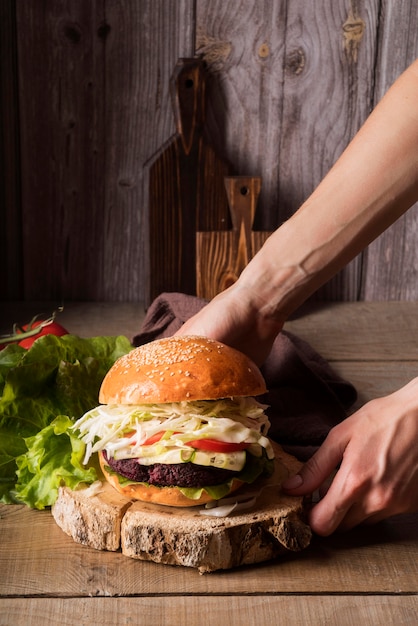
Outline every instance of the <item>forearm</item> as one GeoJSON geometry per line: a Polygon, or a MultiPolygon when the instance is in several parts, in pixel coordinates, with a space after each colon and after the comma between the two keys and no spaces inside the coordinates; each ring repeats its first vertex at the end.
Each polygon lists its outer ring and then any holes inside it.
{"type": "Polygon", "coordinates": [[[412,205],[418,198],[418,84],[418,62],[415,62],[398,80],[379,104],[355,138],[315,191],[296,213],[272,235],[258,254],[242,273],[237,286],[252,294],[255,306],[265,318],[284,319],[312,293],[328,280],[412,205]]]}

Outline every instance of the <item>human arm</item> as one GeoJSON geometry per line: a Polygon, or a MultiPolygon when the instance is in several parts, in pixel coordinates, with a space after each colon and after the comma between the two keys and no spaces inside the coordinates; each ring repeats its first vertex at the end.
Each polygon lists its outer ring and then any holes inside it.
{"type": "MultiPolygon", "coordinates": [[[[418,200],[418,62],[415,62],[393,85],[338,161],[311,196],[293,216],[275,232],[245,269],[236,283],[211,301],[203,310],[183,326],[181,331],[206,334],[240,348],[260,364],[265,359],[278,332],[291,312],[418,200]]],[[[311,494],[333,476],[335,468],[339,468],[325,496],[310,511],[310,522],[314,531],[324,536],[339,528],[350,528],[363,521],[377,521],[393,514],[418,510],[418,378],[387,398],[373,400],[331,431],[325,442],[297,476],[283,485],[291,495],[311,494]]]]}
{"type": "Polygon", "coordinates": [[[310,525],[317,534],[328,535],[338,529],[347,530],[361,523],[374,523],[393,515],[418,511],[418,377],[399,390],[388,396],[373,400],[331,430],[326,440],[313,457],[305,464],[300,472],[283,483],[283,488],[292,495],[311,494],[332,478],[329,488],[318,503],[314,505],[309,514],[310,525]]]}
{"type": "Polygon", "coordinates": [[[197,333],[212,336],[246,352],[259,363],[265,359],[278,332],[289,315],[296,308],[411,206],[418,198],[418,77],[418,60],[395,82],[343,154],[318,187],[296,213],[275,232],[245,269],[234,285],[216,297],[199,313],[184,325],[180,333],[197,333]]]}

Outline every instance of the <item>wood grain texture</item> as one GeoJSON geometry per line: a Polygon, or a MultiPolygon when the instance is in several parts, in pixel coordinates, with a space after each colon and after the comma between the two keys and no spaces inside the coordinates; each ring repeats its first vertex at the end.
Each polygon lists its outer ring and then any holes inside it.
{"type": "MultiPolygon", "coordinates": [[[[206,624],[276,624],[278,616],[285,615],[285,624],[300,625],[316,623],[335,625],[416,624],[418,605],[418,514],[398,516],[374,526],[362,527],[326,538],[314,537],[309,547],[300,553],[271,562],[200,576],[196,570],[128,559],[119,552],[103,552],[74,543],[55,523],[49,511],[35,511],[23,506],[0,505],[0,562],[3,574],[0,578],[0,624],[9,625],[100,623],[104,625],[138,623],[202,624],[202,614],[206,624]]],[[[305,308],[288,326],[307,340],[331,361],[332,365],[355,382],[364,400],[386,393],[409,379],[418,369],[417,345],[418,302],[313,304],[309,313],[305,308]]],[[[82,336],[92,336],[100,318],[104,334],[112,334],[122,324],[127,327],[137,324],[138,306],[125,303],[103,304],[75,303],[67,311],[67,322],[76,324],[82,336]]]]}
{"type": "MultiPolygon", "coordinates": [[[[377,0],[328,0],[318,6],[298,0],[238,0],[232,4],[217,0],[122,0],[19,2],[8,0],[2,3],[1,35],[5,53],[1,55],[1,180],[2,224],[0,253],[3,289],[0,298],[142,301],[150,279],[145,252],[148,242],[145,164],[175,132],[169,93],[169,79],[178,58],[202,54],[209,72],[207,128],[216,151],[233,165],[235,175],[262,176],[263,184],[254,228],[263,232],[275,229],[296,210],[330,168],[369,113],[398,75],[418,56],[417,9],[415,0],[392,2],[377,0]]],[[[417,208],[413,209],[316,294],[318,300],[415,300],[418,295],[417,208]]]]}
{"type": "Polygon", "coordinates": [[[268,230],[277,227],[279,218],[277,212],[279,203],[278,188],[279,165],[278,152],[283,121],[283,84],[287,2],[250,2],[243,0],[228,4],[219,0],[197,0],[196,51],[202,54],[212,72],[209,88],[208,115],[208,125],[216,146],[225,152],[235,169],[234,173],[249,176],[261,176],[263,183],[259,203],[260,210],[255,223],[255,230],[268,230]]]}
{"type": "Polygon", "coordinates": [[[260,249],[271,233],[267,231],[254,231],[253,229],[257,208],[257,203],[261,188],[261,177],[229,176],[224,179],[226,192],[232,224],[232,229],[208,230],[204,233],[199,230],[196,234],[196,296],[209,300],[219,293],[233,284],[247,265],[260,249]]]}
{"type": "Polygon", "coordinates": [[[22,175],[23,239],[25,275],[24,298],[32,299],[48,293],[51,298],[129,300],[143,299],[144,270],[142,255],[143,242],[142,167],[144,162],[171,131],[173,125],[168,96],[168,79],[178,57],[192,52],[193,44],[192,4],[187,0],[168,4],[160,1],[120,2],[113,0],[91,3],[78,0],[70,4],[61,2],[17,3],[19,51],[22,175]],[[152,38],[150,33],[162,33],[152,38]]]}
{"type": "Polygon", "coordinates": [[[19,139],[17,55],[17,32],[16,27],[15,4],[14,0],[5,0],[0,5],[0,221],[0,280],[2,285],[0,300],[21,298],[23,294],[22,277],[22,260],[21,237],[19,139]]]}
{"type": "MultiPolygon", "coordinates": [[[[412,33],[403,40],[403,34],[415,26],[414,9],[407,4],[397,8],[378,2],[337,2],[311,7],[302,2],[275,4],[273,14],[267,15],[268,6],[250,6],[242,1],[233,16],[221,9],[219,0],[198,3],[197,46],[213,64],[216,83],[213,96],[212,125],[214,135],[227,136],[227,153],[243,172],[262,175],[264,192],[260,199],[260,217],[264,228],[275,228],[295,211],[328,171],[370,112],[370,103],[376,103],[396,77],[418,55],[418,47],[412,33]],[[221,124],[221,110],[229,110],[232,105],[234,113],[221,124]],[[397,55],[390,53],[392,34],[397,41],[397,55]],[[242,72],[241,63],[245,63],[246,73],[242,72]],[[256,61],[256,50],[262,58],[256,61]],[[252,137],[254,146],[248,148],[252,137]],[[264,39],[265,45],[257,46],[264,39]],[[376,64],[378,53],[381,60],[376,64]]],[[[370,270],[370,281],[374,290],[362,288],[369,269],[361,254],[314,296],[319,300],[398,299],[413,299],[416,281],[415,252],[401,245],[407,238],[406,231],[398,232],[395,269],[392,274],[370,270]]],[[[393,267],[383,259],[396,239],[392,234],[389,241],[382,239],[380,256],[374,268],[393,267]]],[[[409,240],[413,239],[416,230],[414,222],[409,232],[409,240]]]]}
{"type": "MultiPolygon", "coordinates": [[[[372,81],[373,58],[360,52],[365,46],[362,40],[366,25],[360,17],[348,15],[344,2],[311,7],[301,2],[250,5],[241,1],[239,11],[219,20],[220,2],[198,2],[198,48],[201,35],[202,49],[205,54],[205,39],[231,42],[231,51],[222,68],[222,77],[217,79],[222,88],[216,90],[214,109],[220,117],[222,109],[218,92],[225,93],[224,109],[233,109],[235,113],[225,120],[226,128],[221,131],[227,138],[228,153],[241,172],[260,174],[263,180],[259,218],[264,229],[273,229],[295,212],[335,161],[368,113],[372,81]],[[361,32],[355,50],[348,55],[344,48],[344,33],[356,19],[361,32]],[[359,85],[368,85],[368,94],[359,85]]],[[[356,299],[361,259],[326,291],[326,299],[356,299]]],[[[368,24],[369,46],[373,46],[374,24],[368,24]]],[[[212,50],[213,43],[207,50],[208,55],[212,50]]]]}
{"type": "MultiPolygon", "coordinates": [[[[143,301],[146,296],[145,287],[151,273],[145,255],[148,232],[146,225],[147,202],[145,197],[146,175],[144,165],[175,130],[169,91],[170,78],[178,58],[192,56],[194,51],[194,24],[193,1],[183,0],[168,3],[163,0],[147,0],[123,2],[105,1],[107,19],[111,28],[106,58],[106,144],[108,148],[104,174],[106,182],[105,209],[105,247],[103,253],[103,272],[100,278],[101,291],[98,299],[143,301]]],[[[170,265],[170,258],[163,245],[159,251],[170,265]]]]}
{"type": "MultiPolygon", "coordinates": [[[[283,124],[280,146],[279,186],[283,217],[289,217],[309,195],[335,162],[368,115],[373,81],[374,35],[376,28],[376,15],[369,12],[366,16],[363,2],[350,3],[338,2],[332,5],[312,6],[307,12],[305,3],[298,1],[289,4],[286,29],[286,45],[283,124]]],[[[356,259],[335,278],[319,291],[317,297],[321,300],[357,300],[362,261],[361,257],[356,259]]]]}
{"type": "Polygon", "coordinates": [[[178,59],[170,81],[173,110],[177,131],[146,164],[146,243],[147,256],[146,263],[147,275],[146,306],[163,291],[183,292],[192,295],[196,295],[196,231],[209,230],[229,227],[230,220],[223,179],[230,171],[229,163],[217,155],[213,147],[208,141],[205,130],[206,104],[206,71],[200,58],[178,59]]]}
{"type": "Polygon", "coordinates": [[[300,553],[255,566],[245,566],[226,572],[213,572],[207,576],[202,576],[193,568],[138,561],[127,558],[119,552],[104,552],[76,543],[57,526],[49,511],[35,511],[16,505],[0,505],[1,529],[0,559],[7,574],[0,582],[0,597],[17,596],[81,597],[147,595],[173,596],[187,589],[189,594],[252,594],[262,595],[302,593],[329,594],[377,594],[381,593],[404,594],[416,593],[418,574],[417,549],[418,515],[403,516],[372,527],[361,528],[328,538],[314,538],[310,546],[300,553]]]}
{"type": "MultiPolygon", "coordinates": [[[[417,299],[418,251],[418,203],[403,216],[374,242],[367,249],[364,262],[361,298],[365,300],[413,300],[417,299]]],[[[418,22],[418,3],[399,3],[385,2],[382,6],[378,36],[378,43],[376,69],[376,85],[374,95],[374,106],[381,99],[387,90],[399,75],[404,67],[418,57],[418,34],[416,26],[418,22]],[[395,24],[402,26],[394,29],[395,24]]]]}
{"type": "Polygon", "coordinates": [[[101,105],[104,101],[104,76],[103,71],[104,40],[97,31],[105,18],[103,8],[99,3],[74,2],[70,4],[60,1],[40,4],[16,3],[17,14],[19,57],[22,182],[22,229],[24,260],[24,295],[30,298],[40,293],[50,293],[52,298],[85,296],[92,290],[96,295],[97,277],[97,266],[93,259],[103,245],[103,212],[104,190],[101,180],[105,155],[104,141],[105,123],[101,105]]]}
{"type": "Polygon", "coordinates": [[[301,594],[296,597],[270,596],[197,596],[161,597],[157,595],[134,598],[36,598],[23,600],[18,598],[0,600],[0,624],[18,626],[37,626],[41,623],[47,626],[54,626],[58,623],[63,626],[71,626],[75,623],[100,624],[104,626],[131,624],[133,615],[137,625],[166,624],[173,626],[201,626],[203,614],[206,626],[217,626],[222,623],[232,626],[241,626],[249,624],[253,626],[277,623],[280,615],[285,615],[286,626],[301,626],[311,624],[347,626],[375,626],[380,623],[389,626],[415,626],[418,607],[418,598],[414,595],[410,596],[382,595],[376,597],[364,596],[312,596],[301,594]]]}
{"type": "Polygon", "coordinates": [[[285,328],[308,340],[325,358],[331,361],[376,362],[395,361],[415,361],[418,353],[418,314],[416,302],[359,302],[354,308],[348,303],[312,303],[301,308],[291,320],[286,323],[285,328]]]}

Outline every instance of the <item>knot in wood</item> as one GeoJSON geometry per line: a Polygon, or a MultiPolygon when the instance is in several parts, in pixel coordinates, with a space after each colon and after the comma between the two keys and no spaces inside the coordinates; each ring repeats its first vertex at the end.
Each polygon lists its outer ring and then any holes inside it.
{"type": "Polygon", "coordinates": [[[347,38],[352,39],[356,39],[358,40],[362,38],[364,32],[365,26],[364,21],[360,18],[354,18],[351,14],[343,25],[343,30],[347,38]]]}
{"type": "Polygon", "coordinates": [[[202,28],[198,27],[196,35],[196,50],[197,54],[201,55],[209,68],[213,71],[218,71],[222,69],[231,53],[232,49],[232,45],[231,42],[219,40],[207,34],[202,28]]]}
{"type": "Polygon", "coordinates": [[[297,48],[289,53],[286,57],[285,62],[285,70],[289,73],[296,75],[299,75],[303,70],[305,66],[305,54],[302,48],[297,48]]]}
{"type": "Polygon", "coordinates": [[[109,24],[105,22],[104,22],[98,27],[97,32],[98,38],[104,41],[107,37],[109,34],[111,30],[111,28],[109,24]]]}
{"type": "Polygon", "coordinates": [[[358,57],[358,52],[359,46],[364,34],[365,28],[365,22],[359,17],[350,12],[342,27],[344,40],[344,48],[347,55],[353,62],[356,62],[358,57]]]}
{"type": "Polygon", "coordinates": [[[261,44],[258,50],[258,54],[260,58],[266,58],[268,57],[270,53],[270,49],[268,44],[266,43],[262,43],[264,44],[261,44]]]}
{"type": "Polygon", "coordinates": [[[82,30],[80,26],[76,23],[66,21],[61,27],[61,33],[64,39],[68,42],[73,45],[78,45],[82,38],[82,30]]]}

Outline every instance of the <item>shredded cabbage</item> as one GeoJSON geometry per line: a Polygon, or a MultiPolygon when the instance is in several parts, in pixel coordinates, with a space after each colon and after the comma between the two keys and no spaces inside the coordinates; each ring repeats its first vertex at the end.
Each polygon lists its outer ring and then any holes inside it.
{"type": "Polygon", "coordinates": [[[89,411],[74,424],[73,428],[79,431],[80,437],[86,445],[85,464],[93,453],[104,450],[117,459],[161,456],[174,448],[190,449],[186,443],[194,440],[208,438],[223,442],[257,444],[266,450],[269,459],[274,457],[270,442],[266,437],[270,424],[264,411],[267,407],[253,398],[234,398],[212,401],[200,401],[158,404],[130,405],[101,405],[89,411]],[[147,440],[164,431],[163,437],[151,445],[144,445],[147,440]]]}

